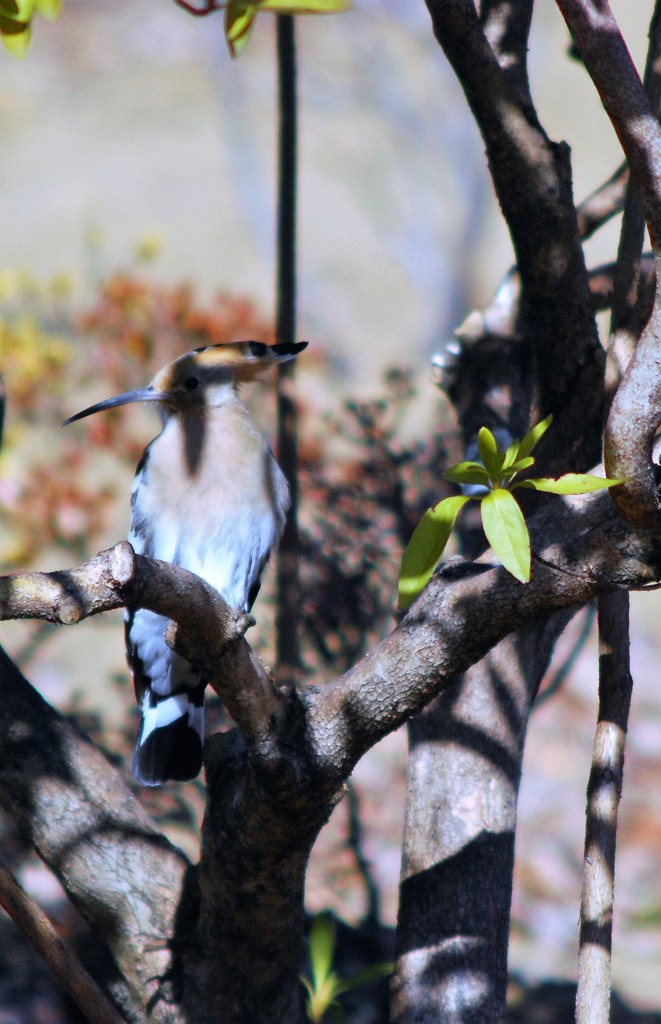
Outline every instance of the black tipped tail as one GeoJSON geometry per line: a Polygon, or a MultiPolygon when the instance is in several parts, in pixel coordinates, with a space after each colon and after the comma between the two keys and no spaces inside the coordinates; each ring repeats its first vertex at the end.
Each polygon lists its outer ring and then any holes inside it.
{"type": "Polygon", "coordinates": [[[204,688],[200,686],[197,690],[165,697],[161,697],[148,690],[143,700],[143,719],[133,758],[132,773],[138,783],[145,786],[157,786],[167,781],[185,781],[193,779],[199,774],[203,763],[204,721],[204,688]]]}

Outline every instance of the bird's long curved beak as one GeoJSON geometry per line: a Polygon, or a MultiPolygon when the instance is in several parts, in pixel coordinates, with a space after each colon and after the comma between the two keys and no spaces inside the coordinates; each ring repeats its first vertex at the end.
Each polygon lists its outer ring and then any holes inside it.
{"type": "Polygon", "coordinates": [[[105,399],[67,418],[60,426],[64,426],[95,413],[127,404],[139,402],[162,401],[165,396],[151,386],[148,386],[105,399]]]}

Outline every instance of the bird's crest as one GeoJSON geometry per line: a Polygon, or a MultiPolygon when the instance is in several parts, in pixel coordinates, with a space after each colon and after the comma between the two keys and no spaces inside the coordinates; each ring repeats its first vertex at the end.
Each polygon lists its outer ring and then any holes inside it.
{"type": "Polygon", "coordinates": [[[227,365],[231,371],[232,378],[238,382],[248,382],[259,378],[273,366],[294,359],[307,345],[307,341],[271,345],[251,340],[203,347],[194,351],[194,361],[198,366],[213,368],[227,365]]]}
{"type": "Polygon", "coordinates": [[[307,346],[307,342],[286,343],[271,345],[255,341],[242,341],[202,347],[179,357],[159,371],[148,386],[108,398],[75,414],[64,421],[63,426],[98,412],[135,402],[159,402],[163,407],[178,411],[204,408],[204,397],[210,387],[217,385],[235,388],[239,384],[256,380],[273,366],[293,359],[307,346]]]}

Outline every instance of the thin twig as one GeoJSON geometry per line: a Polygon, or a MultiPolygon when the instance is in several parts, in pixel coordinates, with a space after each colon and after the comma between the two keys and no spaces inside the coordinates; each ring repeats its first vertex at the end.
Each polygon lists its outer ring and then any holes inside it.
{"type": "Polygon", "coordinates": [[[91,976],[59,936],[48,918],[22,888],[5,865],[0,864],[0,904],[36,950],[60,986],[69,994],[85,1017],[93,1024],[125,1024],[125,1020],[112,1005],[91,976]]]}
{"type": "Polygon", "coordinates": [[[596,606],[594,602],[590,602],[586,606],[582,624],[578,635],[570,651],[553,676],[550,683],[537,695],[534,704],[534,710],[536,710],[559,691],[575,665],[590,636],[596,613],[596,606]]]}
{"type": "Polygon", "coordinates": [[[348,817],[348,830],[347,845],[353,854],[367,894],[367,911],[366,918],[369,923],[377,925],[381,923],[381,907],[380,892],[372,871],[371,865],[364,851],[362,822],[360,815],[360,803],[356,787],[349,779],[347,785],[348,817]]]}
{"type": "MultiPolygon", "coordinates": [[[[642,253],[645,235],[645,219],[634,181],[629,178],[625,192],[624,208],[616,266],[613,282],[612,311],[608,347],[606,374],[606,412],[610,405],[610,400],[620,384],[636,346],[649,311],[644,308],[642,273],[642,253]]],[[[661,8],[657,0],[650,30],[649,43],[643,84],[650,98],[652,109],[658,112],[661,93],[661,79],[657,70],[657,66],[661,52],[661,8]]]]}
{"type": "MultiPolygon", "coordinates": [[[[278,15],[276,19],[278,75],[279,130],[276,311],[276,335],[278,343],[292,344],[295,340],[296,324],[297,117],[296,49],[294,17],[278,15]]],[[[277,382],[278,458],[290,486],[291,503],[283,535],[278,549],[276,572],[277,604],[276,610],[277,662],[279,672],[284,676],[291,676],[300,666],[298,627],[300,596],[298,556],[298,418],[294,392],[295,366],[293,361],[279,366],[277,382]]]]}
{"type": "Polygon", "coordinates": [[[202,17],[210,14],[216,11],[226,9],[228,5],[226,2],[216,3],[215,0],[204,0],[204,7],[197,7],[186,0],[173,0],[177,5],[195,17],[202,17]]]}
{"type": "Polygon", "coordinates": [[[614,172],[612,176],[582,201],[576,208],[579,230],[582,240],[587,240],[603,225],[622,210],[626,188],[629,180],[629,168],[625,162],[614,172]]]}

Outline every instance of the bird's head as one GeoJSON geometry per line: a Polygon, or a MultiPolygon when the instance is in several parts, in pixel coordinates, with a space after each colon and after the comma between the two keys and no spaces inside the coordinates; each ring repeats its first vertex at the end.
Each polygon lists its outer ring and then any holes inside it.
{"type": "Polygon", "coordinates": [[[253,340],[204,347],[185,354],[161,369],[146,387],[123,393],[101,401],[64,420],[63,426],[97,412],[136,402],[156,402],[165,416],[171,413],[201,411],[222,405],[233,398],[239,384],[257,379],[272,366],[289,361],[307,346],[307,341],[290,344],[267,345],[253,340]]]}

